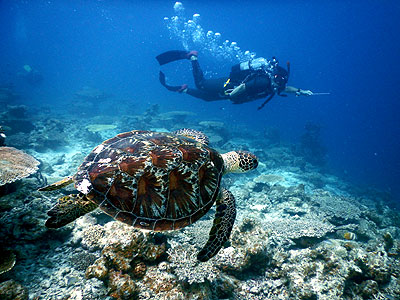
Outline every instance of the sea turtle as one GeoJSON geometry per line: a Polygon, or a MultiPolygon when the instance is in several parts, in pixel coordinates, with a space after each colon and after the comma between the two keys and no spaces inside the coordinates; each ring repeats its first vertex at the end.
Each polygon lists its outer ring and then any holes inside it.
{"type": "Polygon", "coordinates": [[[245,151],[232,151],[222,155],[208,146],[208,138],[201,132],[189,129],[183,129],[170,133],[136,130],[119,134],[97,146],[85,159],[75,175],[40,189],[46,191],[62,188],[74,182],[78,194],[61,197],[58,202],[47,214],[51,217],[45,222],[48,228],[59,228],[98,207],[115,219],[138,228],[156,231],[176,230],[192,224],[204,215],[216,201],[216,213],[209,239],[196,258],[201,261],[206,261],[215,255],[229,238],[236,215],[234,196],[227,190],[219,187],[222,175],[232,172],[240,173],[255,169],[258,164],[257,156],[245,151]]]}

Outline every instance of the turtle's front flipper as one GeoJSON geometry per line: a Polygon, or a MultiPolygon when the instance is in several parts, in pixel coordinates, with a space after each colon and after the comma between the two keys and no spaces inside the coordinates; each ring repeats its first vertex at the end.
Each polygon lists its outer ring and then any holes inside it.
{"type": "Polygon", "coordinates": [[[216,213],[212,228],[211,229],[209,235],[209,239],[201,251],[198,253],[197,258],[200,261],[204,262],[216,255],[223,245],[229,238],[235,220],[236,214],[235,201],[234,197],[231,192],[222,188],[221,195],[217,201],[216,213]]]}
{"type": "Polygon", "coordinates": [[[38,189],[38,191],[51,191],[60,189],[67,186],[73,182],[72,176],[69,176],[59,181],[41,188],[38,189]]]}
{"type": "Polygon", "coordinates": [[[81,194],[76,195],[73,194],[58,198],[58,203],[46,213],[51,217],[46,221],[45,226],[49,228],[59,228],[63,226],[92,211],[98,207],[98,205],[88,200],[85,195],[81,194]]]}

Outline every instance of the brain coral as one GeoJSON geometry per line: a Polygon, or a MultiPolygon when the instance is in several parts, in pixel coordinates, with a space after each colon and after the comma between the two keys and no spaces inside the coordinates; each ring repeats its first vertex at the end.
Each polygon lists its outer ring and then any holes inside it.
{"type": "Polygon", "coordinates": [[[24,178],[36,172],[38,169],[39,162],[31,156],[23,152],[12,147],[0,147],[0,186],[9,183],[11,183],[19,179],[24,178]]]}

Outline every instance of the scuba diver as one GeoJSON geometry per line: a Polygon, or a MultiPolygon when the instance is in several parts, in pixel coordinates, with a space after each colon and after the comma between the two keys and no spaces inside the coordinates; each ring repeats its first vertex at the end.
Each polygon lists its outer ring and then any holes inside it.
{"type": "Polygon", "coordinates": [[[288,96],[282,92],[289,93],[293,93],[297,96],[303,95],[308,97],[315,94],[309,90],[304,90],[290,86],[286,86],[290,73],[290,64],[287,62],[287,70],[281,67],[275,56],[270,60],[261,57],[235,65],[231,69],[229,77],[216,78],[212,79],[205,79],[199,64],[197,51],[192,51],[172,50],[158,55],[156,58],[160,66],[178,60],[186,59],[191,61],[194,79],[197,89],[189,88],[187,84],[176,86],[170,86],[166,82],[164,73],[160,71],[159,78],[161,84],[169,90],[181,93],[185,93],[197,98],[207,101],[230,100],[234,104],[239,104],[268,97],[258,109],[262,109],[276,94],[280,96],[288,96]]]}

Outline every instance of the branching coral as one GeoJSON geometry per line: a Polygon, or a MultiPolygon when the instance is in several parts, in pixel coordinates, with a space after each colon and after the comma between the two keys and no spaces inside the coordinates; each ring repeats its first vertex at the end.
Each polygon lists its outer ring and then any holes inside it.
{"type": "Polygon", "coordinates": [[[82,245],[86,248],[90,250],[93,250],[99,248],[102,244],[102,239],[103,239],[105,235],[105,231],[103,227],[103,226],[96,224],[98,225],[89,225],[85,228],[84,228],[82,236],[82,245]]]}
{"type": "Polygon", "coordinates": [[[174,270],[174,274],[177,276],[180,281],[187,282],[190,284],[197,283],[202,283],[206,281],[212,282],[219,277],[219,270],[215,267],[215,263],[213,259],[202,263],[197,260],[196,255],[198,251],[194,246],[188,243],[179,243],[174,241],[170,241],[171,248],[167,250],[167,253],[171,262],[171,266],[174,270]]]}
{"type": "Polygon", "coordinates": [[[28,292],[26,288],[12,279],[10,279],[0,284],[0,299],[6,299],[4,300],[13,299],[28,300],[29,296],[28,297],[28,292]]]}
{"type": "Polygon", "coordinates": [[[86,251],[82,251],[71,256],[70,259],[71,263],[74,265],[75,269],[82,271],[86,271],[86,270],[90,265],[94,263],[97,257],[97,256],[93,254],[86,251]]]}

